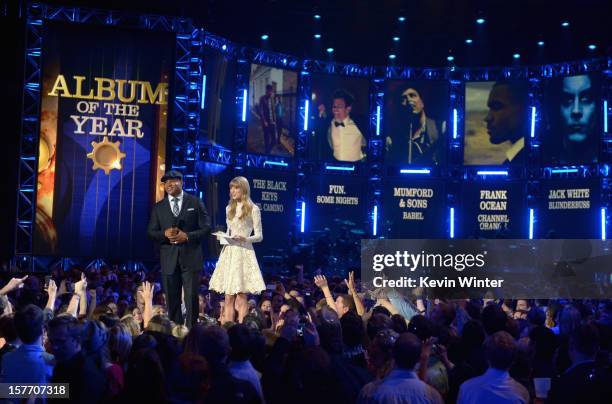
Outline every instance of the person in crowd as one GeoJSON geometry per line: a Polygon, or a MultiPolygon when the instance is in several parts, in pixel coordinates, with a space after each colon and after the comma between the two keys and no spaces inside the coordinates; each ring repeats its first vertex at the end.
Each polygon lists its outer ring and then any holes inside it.
{"type": "MultiPolygon", "coordinates": [[[[13,319],[8,318],[13,321],[15,330],[20,344],[17,348],[10,352],[6,352],[2,358],[2,370],[0,376],[1,383],[26,383],[39,384],[48,383],[52,376],[54,360],[53,356],[45,351],[42,344],[43,328],[44,317],[42,309],[37,306],[30,304],[17,311],[13,319]]],[[[11,342],[16,343],[16,338],[11,342]]]]}
{"type": "Polygon", "coordinates": [[[415,369],[421,358],[422,350],[421,340],[415,335],[409,332],[400,335],[394,345],[393,352],[395,367],[386,377],[381,380],[372,382],[362,388],[357,402],[361,404],[380,404],[405,402],[406,403],[443,403],[441,395],[433,388],[418,378],[415,369]]]}
{"type": "Polygon", "coordinates": [[[461,385],[457,402],[460,404],[479,403],[487,402],[496,403],[521,403],[525,404],[529,403],[529,394],[526,388],[509,376],[508,371],[516,357],[517,351],[517,344],[513,337],[505,331],[498,331],[488,337],[485,343],[485,348],[486,356],[489,366],[487,370],[482,376],[478,376],[468,380],[461,385]]]}

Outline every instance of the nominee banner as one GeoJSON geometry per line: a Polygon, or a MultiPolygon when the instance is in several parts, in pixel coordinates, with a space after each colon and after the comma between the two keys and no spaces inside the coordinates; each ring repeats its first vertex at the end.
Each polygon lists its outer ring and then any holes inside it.
{"type": "Polygon", "coordinates": [[[383,181],[383,203],[381,215],[382,220],[379,220],[379,227],[382,235],[388,238],[436,238],[447,237],[447,216],[445,206],[446,195],[444,182],[435,180],[419,181],[409,178],[396,178],[383,181]]]}
{"type": "Polygon", "coordinates": [[[341,175],[312,175],[307,178],[304,189],[306,206],[305,219],[305,231],[312,232],[319,232],[328,231],[333,235],[348,232],[359,238],[365,237],[369,232],[367,192],[367,180],[363,178],[341,175]]]}
{"type": "Polygon", "coordinates": [[[274,255],[282,255],[286,253],[285,249],[289,247],[289,235],[292,231],[295,220],[295,174],[288,172],[254,169],[248,169],[246,175],[251,187],[251,198],[260,208],[262,219],[263,241],[254,247],[259,256],[274,255]]]}
{"type": "Polygon", "coordinates": [[[527,236],[528,224],[528,215],[526,211],[526,185],[520,182],[510,181],[476,181],[463,183],[461,207],[456,208],[456,213],[459,217],[460,226],[457,232],[463,238],[518,238],[527,236]]]}
{"type": "Polygon", "coordinates": [[[46,23],[42,51],[43,55],[37,201],[33,249],[35,254],[45,255],[150,258],[152,250],[146,232],[151,204],[163,197],[163,189],[159,186],[165,165],[165,147],[167,130],[170,77],[173,71],[174,34],[103,27],[46,23]]]}
{"type": "Polygon", "coordinates": [[[600,201],[601,197],[599,179],[552,179],[540,181],[538,204],[535,214],[537,234],[537,238],[591,238],[600,237],[601,233],[600,211],[601,207],[600,201]]]}

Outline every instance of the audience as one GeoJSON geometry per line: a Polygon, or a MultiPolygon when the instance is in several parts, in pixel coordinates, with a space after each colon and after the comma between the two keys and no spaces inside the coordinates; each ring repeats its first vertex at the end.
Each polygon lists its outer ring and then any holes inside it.
{"type": "Polygon", "coordinates": [[[8,280],[0,290],[0,381],[7,383],[70,383],[70,398],[62,402],[89,403],[101,402],[300,403],[466,403],[543,402],[544,398],[535,396],[535,380],[542,396],[542,381],[552,380],[547,403],[593,403],[610,401],[612,384],[610,350],[612,335],[612,302],[592,300],[428,300],[421,297],[409,299],[402,296],[364,295],[352,272],[345,279],[335,275],[304,278],[302,269],[296,277],[270,277],[271,287],[259,296],[250,296],[248,314],[241,324],[219,324],[223,297],[207,290],[208,277],[203,276],[199,293],[199,321],[191,330],[168,319],[158,272],[123,272],[105,265],[99,269],[74,267],[67,271],[55,270],[46,290],[41,289],[44,282],[36,274],[8,280]]]}

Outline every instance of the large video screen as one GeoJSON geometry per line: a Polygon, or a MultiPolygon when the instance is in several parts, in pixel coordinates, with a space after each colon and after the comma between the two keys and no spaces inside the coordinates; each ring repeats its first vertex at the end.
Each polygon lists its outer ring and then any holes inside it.
{"type": "Polygon", "coordinates": [[[236,62],[229,57],[216,50],[209,48],[204,48],[204,67],[206,87],[200,125],[201,138],[203,142],[226,148],[231,148],[233,144],[234,126],[236,115],[236,62]]]}
{"type": "Polygon", "coordinates": [[[543,160],[545,164],[560,165],[565,165],[597,163],[599,151],[601,104],[601,77],[599,73],[590,73],[550,79],[545,83],[544,111],[545,115],[545,124],[542,142],[543,160]]]}
{"type": "Polygon", "coordinates": [[[449,83],[437,81],[388,81],[385,85],[384,114],[383,120],[385,145],[385,163],[390,164],[430,166],[440,164],[446,159],[446,143],[448,127],[447,121],[449,106],[449,83]]]}
{"type": "Polygon", "coordinates": [[[525,163],[525,138],[529,133],[529,102],[528,83],[520,80],[506,80],[494,82],[468,82],[465,86],[465,120],[464,143],[464,165],[513,166],[519,166],[525,163]]]}
{"type": "Polygon", "coordinates": [[[293,156],[295,152],[295,146],[297,134],[297,125],[296,121],[298,80],[298,72],[262,65],[252,64],[249,83],[248,104],[249,110],[248,119],[247,152],[253,153],[282,156],[293,156]]]}
{"type": "Polygon", "coordinates": [[[311,79],[311,93],[308,151],[308,156],[311,160],[326,161],[358,162],[367,160],[367,143],[369,123],[369,83],[367,79],[327,75],[313,75],[311,79]]]}
{"type": "Polygon", "coordinates": [[[43,48],[41,115],[35,227],[33,245],[33,252],[40,255],[89,256],[148,258],[153,250],[145,234],[152,202],[163,197],[163,191],[159,186],[164,169],[170,82],[174,69],[173,60],[175,39],[173,34],[121,29],[114,27],[95,27],[46,23],[43,48]]]}

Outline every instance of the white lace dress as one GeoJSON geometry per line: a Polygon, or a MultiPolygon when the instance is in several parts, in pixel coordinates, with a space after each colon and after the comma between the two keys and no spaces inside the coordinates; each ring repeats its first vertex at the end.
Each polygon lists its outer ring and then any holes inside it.
{"type": "Polygon", "coordinates": [[[260,208],[253,203],[252,214],[244,219],[239,219],[242,207],[239,202],[235,215],[232,220],[227,219],[229,207],[226,207],[226,214],[227,232],[231,235],[240,235],[246,237],[246,241],[242,242],[234,240],[227,240],[231,243],[223,247],[213,274],[209,283],[209,288],[221,293],[233,295],[239,293],[247,293],[258,294],[266,288],[257,260],[252,243],[259,242],[263,239],[260,208]]]}

